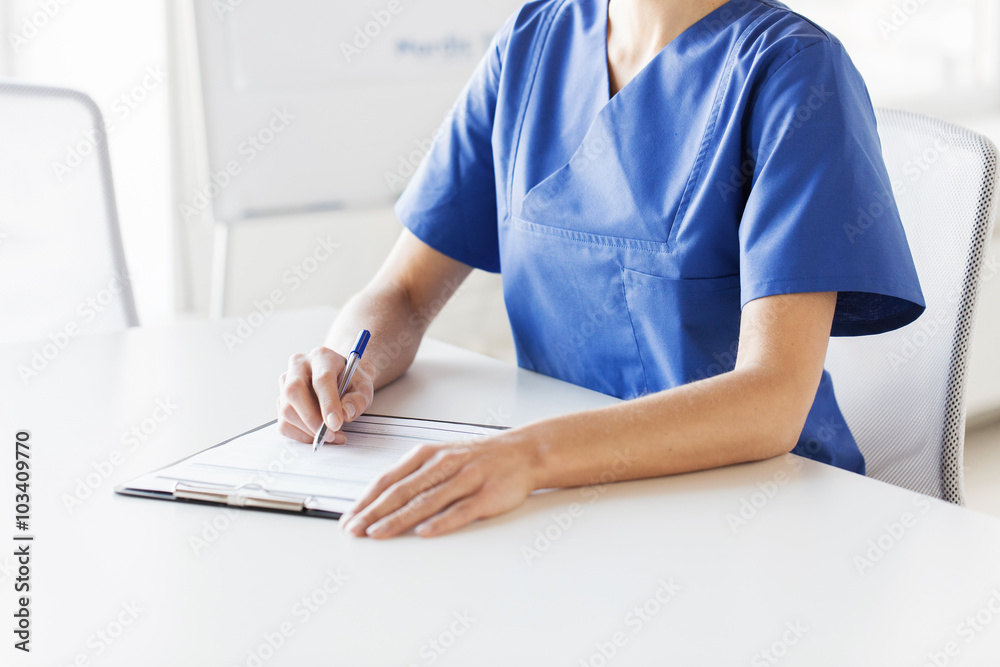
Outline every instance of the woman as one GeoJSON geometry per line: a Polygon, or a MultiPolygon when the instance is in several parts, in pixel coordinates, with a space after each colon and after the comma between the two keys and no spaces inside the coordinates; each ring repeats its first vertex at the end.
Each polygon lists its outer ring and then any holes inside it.
{"type": "Polygon", "coordinates": [[[614,469],[619,480],[667,475],[795,453],[863,474],[865,463],[839,411],[824,363],[829,336],[875,334],[909,324],[924,310],[922,297],[882,159],[872,108],[864,83],[836,38],[772,0],[547,0],[526,5],[502,28],[395,210],[406,229],[375,279],[339,313],[325,347],[293,358],[282,382],[280,431],[308,443],[324,418],[332,430],[328,442],[344,442],[341,426],[367,409],[374,390],[398,377],[410,364],[436,303],[475,268],[502,272],[507,307],[521,366],[629,400],[615,406],[538,422],[477,442],[419,446],[372,486],[340,523],[350,534],[387,538],[415,528],[419,536],[441,535],[475,520],[513,509],[534,489],[583,485],[614,469]],[[356,330],[371,328],[373,344],[400,343],[403,351],[376,368],[368,358],[343,401],[336,399],[336,379],[356,330]],[[634,456],[624,472],[615,460],[623,442],[634,456]]]}

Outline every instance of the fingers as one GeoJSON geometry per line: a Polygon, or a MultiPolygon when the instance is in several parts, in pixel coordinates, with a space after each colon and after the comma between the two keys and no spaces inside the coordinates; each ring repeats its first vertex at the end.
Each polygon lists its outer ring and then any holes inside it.
{"type": "Polygon", "coordinates": [[[485,516],[479,509],[479,496],[472,496],[460,500],[430,519],[422,522],[415,529],[416,534],[422,537],[433,537],[454,531],[485,516]]]}
{"type": "Polygon", "coordinates": [[[375,519],[354,525],[352,519],[358,514],[365,510],[389,488],[418,470],[440,450],[436,445],[423,444],[414,448],[391,468],[373,482],[350,510],[342,515],[340,519],[340,524],[342,528],[358,535],[363,535],[365,530],[375,519]]]}
{"type": "Polygon", "coordinates": [[[324,420],[331,431],[338,431],[344,423],[345,417],[338,391],[338,383],[340,375],[344,369],[346,361],[343,357],[328,348],[322,347],[313,350],[308,357],[311,370],[311,388],[317,399],[318,417],[316,424],[316,429],[324,420]]]}
{"type": "Polygon", "coordinates": [[[404,532],[456,500],[475,491],[482,482],[482,478],[469,471],[458,474],[466,460],[470,458],[470,450],[464,447],[459,449],[450,448],[439,451],[414,472],[390,485],[372,501],[345,524],[347,531],[355,536],[370,535],[374,537],[385,538],[404,532]]]}
{"type": "Polygon", "coordinates": [[[374,389],[372,378],[360,368],[352,378],[350,390],[342,400],[338,395],[338,380],[345,367],[345,358],[328,348],[322,347],[314,349],[309,355],[296,354],[290,358],[288,370],[279,379],[280,394],[278,404],[279,432],[287,437],[310,444],[324,420],[328,427],[326,442],[340,444],[346,443],[346,436],[340,431],[345,421],[351,421],[366,410],[372,401],[374,389]]]}
{"type": "Polygon", "coordinates": [[[442,482],[416,494],[400,508],[388,514],[368,527],[366,534],[377,539],[390,538],[410,530],[420,523],[433,516],[453,503],[475,493],[482,486],[482,480],[468,470],[464,470],[442,482]]]}
{"type": "Polygon", "coordinates": [[[305,355],[295,354],[290,360],[288,369],[285,374],[285,379],[282,396],[286,405],[282,408],[281,417],[295,427],[305,431],[315,433],[321,424],[321,418],[317,401],[312,388],[311,366],[305,355]]]}
{"type": "Polygon", "coordinates": [[[281,393],[278,398],[278,403],[277,407],[279,419],[279,430],[285,428],[290,431],[297,430],[305,433],[309,431],[307,427],[293,405],[288,401],[284,391],[287,373],[280,377],[281,393]]]}
{"type": "Polygon", "coordinates": [[[373,382],[370,376],[359,367],[352,380],[348,391],[340,401],[343,408],[345,421],[350,422],[365,411],[372,404],[374,389],[373,382]]]}
{"type": "MultiPolygon", "coordinates": [[[[315,434],[304,431],[300,428],[290,424],[285,420],[279,420],[278,426],[278,430],[281,435],[306,444],[311,444],[314,442],[315,434]]],[[[336,444],[346,444],[346,437],[343,432],[338,432],[328,431],[326,439],[326,442],[336,444]]]]}
{"type": "MultiPolygon", "coordinates": [[[[303,443],[310,444],[313,442],[313,438],[299,427],[292,424],[286,419],[283,418],[278,421],[278,430],[281,435],[303,443]]],[[[279,407],[279,414],[281,414],[281,410],[279,407]]]]}

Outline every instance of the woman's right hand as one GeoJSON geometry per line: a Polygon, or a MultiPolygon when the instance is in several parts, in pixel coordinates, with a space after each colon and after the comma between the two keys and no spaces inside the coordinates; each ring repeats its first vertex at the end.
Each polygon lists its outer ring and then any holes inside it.
{"type": "Polygon", "coordinates": [[[346,443],[346,437],[341,430],[344,423],[351,421],[368,409],[372,402],[374,390],[373,378],[364,365],[360,363],[342,400],[338,396],[338,383],[346,365],[346,358],[327,347],[318,347],[308,354],[295,354],[290,358],[288,370],[281,375],[279,383],[278,414],[278,426],[280,434],[310,445],[325,418],[328,428],[325,442],[339,444],[346,443]]]}

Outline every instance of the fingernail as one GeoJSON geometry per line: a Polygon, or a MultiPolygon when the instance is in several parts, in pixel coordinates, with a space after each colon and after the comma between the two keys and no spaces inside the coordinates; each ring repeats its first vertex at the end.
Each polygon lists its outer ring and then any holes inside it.
{"type": "Polygon", "coordinates": [[[370,536],[377,537],[384,534],[386,532],[387,528],[386,524],[382,522],[377,522],[371,526],[367,529],[366,534],[370,536]]]}
{"type": "Polygon", "coordinates": [[[424,523],[419,525],[415,528],[415,532],[419,537],[429,532],[430,528],[428,524],[424,523]]]}
{"type": "Polygon", "coordinates": [[[344,411],[348,420],[353,419],[356,413],[356,410],[352,403],[347,403],[344,407],[344,411]]]}
{"type": "Polygon", "coordinates": [[[338,417],[332,412],[327,415],[326,420],[327,426],[334,431],[339,430],[339,426],[340,426],[338,417]]]}
{"type": "Polygon", "coordinates": [[[363,532],[359,530],[361,524],[360,520],[353,519],[346,525],[345,531],[351,534],[356,536],[360,536],[364,534],[363,532]]]}

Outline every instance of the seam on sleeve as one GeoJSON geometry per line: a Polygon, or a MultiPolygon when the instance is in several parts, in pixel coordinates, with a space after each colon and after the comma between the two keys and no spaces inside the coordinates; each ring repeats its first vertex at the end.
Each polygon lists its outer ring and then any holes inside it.
{"type": "MultiPolygon", "coordinates": [[[[833,43],[828,36],[825,39],[819,40],[808,45],[801,47],[796,50],[785,55],[785,60],[764,79],[759,88],[758,93],[754,98],[749,108],[751,118],[757,113],[757,106],[773,78],[790,62],[801,54],[815,47],[833,43]]],[[[776,140],[772,140],[770,143],[759,145],[753,155],[756,163],[760,155],[765,153],[765,148],[770,150],[776,140]]]]}

